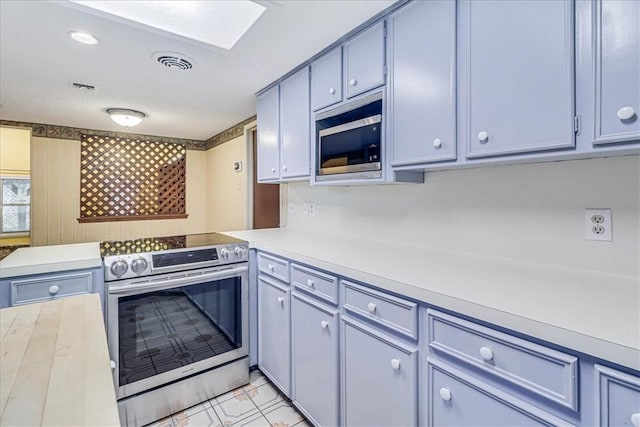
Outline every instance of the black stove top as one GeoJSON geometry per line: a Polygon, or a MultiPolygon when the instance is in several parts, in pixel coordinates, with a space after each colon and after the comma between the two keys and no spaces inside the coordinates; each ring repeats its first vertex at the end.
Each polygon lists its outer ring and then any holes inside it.
{"type": "Polygon", "coordinates": [[[200,234],[194,234],[173,236],[146,238],[141,238],[133,240],[107,241],[100,242],[100,251],[102,257],[140,253],[146,253],[182,249],[196,248],[219,245],[223,245],[239,243],[244,243],[243,241],[220,233],[204,233],[200,234]]]}

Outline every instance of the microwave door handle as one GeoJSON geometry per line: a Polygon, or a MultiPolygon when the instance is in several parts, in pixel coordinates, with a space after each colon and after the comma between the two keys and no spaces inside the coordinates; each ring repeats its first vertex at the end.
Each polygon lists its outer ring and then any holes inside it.
{"type": "Polygon", "coordinates": [[[190,276],[186,275],[180,278],[160,280],[151,280],[147,282],[136,284],[111,285],[110,285],[107,292],[111,295],[120,295],[125,296],[139,293],[141,291],[151,291],[168,289],[180,286],[186,286],[205,282],[233,277],[248,271],[248,267],[227,267],[207,273],[190,276]]]}

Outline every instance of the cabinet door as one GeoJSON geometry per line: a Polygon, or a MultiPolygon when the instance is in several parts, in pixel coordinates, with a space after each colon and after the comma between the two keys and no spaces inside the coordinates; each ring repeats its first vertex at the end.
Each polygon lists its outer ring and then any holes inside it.
{"type": "Polygon", "coordinates": [[[593,2],[594,11],[595,49],[594,56],[595,74],[595,127],[594,144],[602,144],[636,140],[640,140],[640,82],[640,1],[623,1],[603,0],[593,2]]]}
{"type": "Polygon", "coordinates": [[[363,93],[369,90],[382,85],[385,83],[385,60],[384,56],[385,32],[384,22],[382,21],[345,43],[344,47],[345,51],[345,72],[344,76],[346,84],[346,94],[347,98],[363,93]]]}
{"type": "Polygon", "coordinates": [[[312,63],[312,69],[311,73],[312,77],[312,94],[313,110],[315,111],[342,101],[342,49],[339,47],[312,63]]]}
{"type": "Polygon", "coordinates": [[[392,127],[393,158],[392,165],[402,165],[456,159],[455,106],[455,21],[456,3],[452,1],[434,1],[432,2],[414,2],[404,7],[390,18],[390,50],[392,127]]]}
{"type": "Polygon", "coordinates": [[[290,292],[288,288],[268,279],[258,277],[258,363],[261,370],[285,393],[289,397],[290,383],[290,292]]]}
{"type": "Polygon", "coordinates": [[[342,380],[343,424],[350,427],[355,426],[369,427],[374,426],[415,426],[417,422],[417,349],[401,342],[349,318],[343,315],[342,380]]]}
{"type": "Polygon", "coordinates": [[[597,377],[598,397],[599,402],[597,402],[599,425],[605,427],[623,426],[636,427],[640,427],[640,378],[631,376],[596,364],[595,369],[597,377]]]}
{"type": "Polygon", "coordinates": [[[427,366],[428,386],[425,395],[428,400],[427,417],[426,425],[430,427],[461,426],[485,426],[489,427],[502,426],[508,427],[515,426],[523,427],[528,426],[572,426],[569,423],[482,382],[447,365],[430,361],[427,366]]]}
{"type": "Polygon", "coordinates": [[[294,293],[292,300],[292,350],[293,382],[292,391],[293,399],[306,413],[313,421],[315,425],[326,427],[337,426],[339,409],[338,352],[338,332],[339,324],[337,311],[294,293]]]}
{"type": "Polygon", "coordinates": [[[309,98],[309,72],[307,67],[297,73],[280,84],[280,109],[281,143],[280,149],[281,161],[281,178],[289,178],[309,176],[310,148],[310,121],[309,98]]]}
{"type": "Polygon", "coordinates": [[[530,0],[502,1],[474,0],[459,3],[465,18],[460,26],[465,34],[462,70],[467,99],[466,106],[468,140],[467,157],[477,157],[571,147],[575,144],[574,119],[573,2],[569,0],[547,1],[530,0]]]}
{"type": "Polygon", "coordinates": [[[259,96],[257,100],[257,178],[259,182],[268,181],[276,181],[279,177],[279,86],[275,86],[259,96]]]}

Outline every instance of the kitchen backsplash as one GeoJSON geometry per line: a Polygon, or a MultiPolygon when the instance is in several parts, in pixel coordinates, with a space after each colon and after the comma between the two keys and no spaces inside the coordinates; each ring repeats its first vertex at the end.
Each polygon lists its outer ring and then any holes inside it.
{"type": "Polygon", "coordinates": [[[291,229],[329,233],[342,236],[363,238],[380,245],[380,250],[385,250],[384,242],[439,248],[569,267],[618,274],[639,276],[640,242],[640,156],[623,157],[495,167],[427,173],[424,184],[343,187],[311,186],[307,183],[288,183],[283,200],[284,223],[291,229]],[[613,242],[591,241],[585,238],[585,208],[612,208],[613,242]],[[314,215],[305,215],[303,206],[309,202],[314,202],[314,215]],[[288,203],[296,203],[296,214],[287,214],[288,203]]]}

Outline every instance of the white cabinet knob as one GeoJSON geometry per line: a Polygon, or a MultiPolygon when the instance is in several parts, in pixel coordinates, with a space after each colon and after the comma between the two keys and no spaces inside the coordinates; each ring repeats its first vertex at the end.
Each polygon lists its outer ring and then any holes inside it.
{"type": "Polygon", "coordinates": [[[349,85],[352,86],[356,86],[357,84],[357,80],[352,78],[351,80],[350,78],[349,85]]]}
{"type": "Polygon", "coordinates": [[[399,370],[400,368],[400,360],[396,359],[392,359],[391,361],[391,365],[394,370],[399,370]]]}
{"type": "Polygon", "coordinates": [[[110,360],[110,366],[112,370],[115,370],[116,368],[116,362],[112,360],[110,360]]]}
{"type": "Polygon", "coordinates": [[[272,264],[268,264],[268,269],[273,272],[274,270],[274,266],[272,264]]]}
{"type": "Polygon", "coordinates": [[[276,169],[275,168],[271,168],[272,173],[275,173],[276,171],[276,169]]]}
{"type": "Polygon", "coordinates": [[[329,324],[326,320],[322,320],[321,323],[321,327],[324,329],[328,328],[329,324]]]}
{"type": "Polygon", "coordinates": [[[439,149],[442,147],[442,142],[440,138],[437,138],[433,140],[433,144],[434,148],[439,149]]]}
{"type": "Polygon", "coordinates": [[[494,356],[493,351],[488,347],[484,346],[480,348],[480,354],[482,358],[486,361],[490,361],[492,360],[494,356]]]}
{"type": "Polygon", "coordinates": [[[628,120],[632,118],[635,114],[634,108],[630,106],[626,106],[621,108],[617,111],[617,117],[621,120],[628,120]]]}
{"type": "Polygon", "coordinates": [[[640,427],[640,413],[635,413],[631,415],[630,419],[633,426],[634,427],[640,427]]]}
{"type": "Polygon", "coordinates": [[[316,287],[315,286],[314,282],[312,281],[314,280],[308,279],[307,281],[307,285],[312,288],[316,287]]]}
{"type": "Polygon", "coordinates": [[[52,285],[49,289],[49,293],[52,295],[54,295],[58,293],[60,289],[59,286],[55,285],[52,285]]]}
{"type": "Polygon", "coordinates": [[[487,142],[489,137],[487,132],[485,131],[480,131],[477,136],[478,140],[483,143],[485,143],[487,142]]]}
{"type": "Polygon", "coordinates": [[[332,86],[328,91],[330,95],[334,95],[336,92],[336,91],[332,86]]]}
{"type": "Polygon", "coordinates": [[[287,167],[285,166],[284,165],[282,169],[284,170],[282,171],[287,171],[287,167]]]}
{"type": "Polygon", "coordinates": [[[369,303],[368,303],[367,307],[370,313],[375,313],[377,308],[376,304],[371,302],[369,303]]]}
{"type": "Polygon", "coordinates": [[[452,397],[451,393],[449,389],[442,387],[439,391],[439,393],[441,397],[444,401],[450,401],[452,397]]]}
{"type": "Polygon", "coordinates": [[[277,300],[279,304],[284,305],[284,298],[282,297],[277,297],[277,300]]]}

